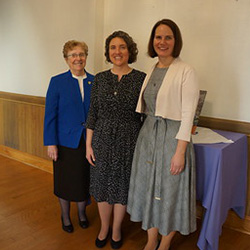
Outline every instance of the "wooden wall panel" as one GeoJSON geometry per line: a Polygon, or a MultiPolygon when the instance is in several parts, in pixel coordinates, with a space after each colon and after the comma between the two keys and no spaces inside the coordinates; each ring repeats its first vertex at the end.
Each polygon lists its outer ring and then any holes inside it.
{"type": "Polygon", "coordinates": [[[5,101],[3,105],[3,123],[4,135],[3,133],[4,139],[4,145],[5,145],[12,148],[18,149],[19,147],[18,142],[19,140],[18,135],[18,127],[19,123],[18,116],[18,106],[16,103],[8,102],[10,101],[5,101]]]}
{"type": "Polygon", "coordinates": [[[200,117],[200,119],[198,125],[203,127],[207,127],[209,128],[223,130],[241,133],[245,134],[249,136],[250,136],[250,123],[246,122],[245,122],[230,120],[216,118],[206,117],[202,116],[204,117],[200,117]]]}
{"type": "Polygon", "coordinates": [[[248,176],[247,180],[248,180],[247,196],[247,209],[246,214],[250,216],[250,136],[248,136],[248,176]]]}
{"type": "Polygon", "coordinates": [[[3,130],[4,132],[3,127],[3,120],[4,122],[3,117],[3,102],[0,98],[0,145],[3,145],[4,143],[4,141],[3,130]]]}
{"type": "Polygon", "coordinates": [[[24,95],[2,92],[0,92],[0,113],[1,117],[0,128],[0,140],[2,145],[39,157],[46,159],[48,159],[46,152],[46,149],[43,145],[43,125],[45,106],[45,97],[36,97],[24,95]]]}

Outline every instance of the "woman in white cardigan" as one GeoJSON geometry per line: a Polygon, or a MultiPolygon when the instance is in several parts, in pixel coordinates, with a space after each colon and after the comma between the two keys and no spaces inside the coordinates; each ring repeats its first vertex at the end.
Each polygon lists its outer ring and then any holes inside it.
{"type": "Polygon", "coordinates": [[[128,211],[131,216],[131,220],[137,222],[142,222],[142,228],[148,232],[148,240],[144,250],[168,250],[172,239],[176,232],[186,235],[196,230],[195,164],[195,160],[193,147],[191,140],[191,130],[199,96],[199,91],[194,69],[179,58],[179,55],[182,48],[182,39],[180,31],[177,25],[172,21],[168,19],[163,19],[155,24],[152,30],[148,48],[148,53],[151,58],[158,57],[158,61],[148,74],[144,82],[137,105],[137,112],[146,114],[146,118],[138,138],[135,150],[131,175],[128,202],[128,211]],[[158,234],[162,235],[161,241],[158,243],[158,234]]]}

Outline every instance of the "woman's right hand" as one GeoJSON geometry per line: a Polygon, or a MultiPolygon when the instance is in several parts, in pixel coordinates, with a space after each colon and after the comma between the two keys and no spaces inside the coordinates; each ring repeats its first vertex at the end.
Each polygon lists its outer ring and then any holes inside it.
{"type": "Polygon", "coordinates": [[[94,164],[95,161],[95,158],[94,153],[92,147],[93,146],[86,146],[86,157],[89,163],[93,166],[95,166],[95,162],[94,164]]]}
{"type": "Polygon", "coordinates": [[[54,161],[57,161],[58,157],[58,149],[56,145],[51,145],[49,146],[48,147],[47,152],[49,157],[54,161]]]}

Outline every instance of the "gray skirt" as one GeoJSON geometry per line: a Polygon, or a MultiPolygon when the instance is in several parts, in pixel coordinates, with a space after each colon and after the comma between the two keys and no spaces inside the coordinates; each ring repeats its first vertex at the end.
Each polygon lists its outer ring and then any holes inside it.
{"type": "Polygon", "coordinates": [[[175,138],[180,126],[180,122],[148,115],[139,134],[134,154],[130,182],[127,211],[131,216],[131,220],[137,222],[142,222],[142,227],[145,231],[151,228],[158,228],[161,235],[167,235],[172,231],[179,231],[181,234],[186,235],[196,230],[196,215],[195,158],[192,142],[188,144],[185,159],[185,167],[183,172],[178,175],[171,175],[170,170],[171,161],[176,149],[178,140],[175,138]]]}

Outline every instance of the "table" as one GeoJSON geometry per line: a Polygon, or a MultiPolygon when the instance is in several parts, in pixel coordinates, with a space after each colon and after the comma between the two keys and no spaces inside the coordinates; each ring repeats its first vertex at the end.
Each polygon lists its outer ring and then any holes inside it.
{"type": "Polygon", "coordinates": [[[247,181],[247,135],[225,131],[215,130],[214,131],[229,139],[233,139],[234,143],[228,144],[221,143],[215,144],[195,144],[197,180],[197,200],[201,201],[202,205],[205,209],[201,230],[197,244],[200,250],[218,250],[219,241],[219,237],[221,233],[223,223],[225,222],[229,209],[233,209],[241,218],[244,218],[246,201],[247,181]]]}

